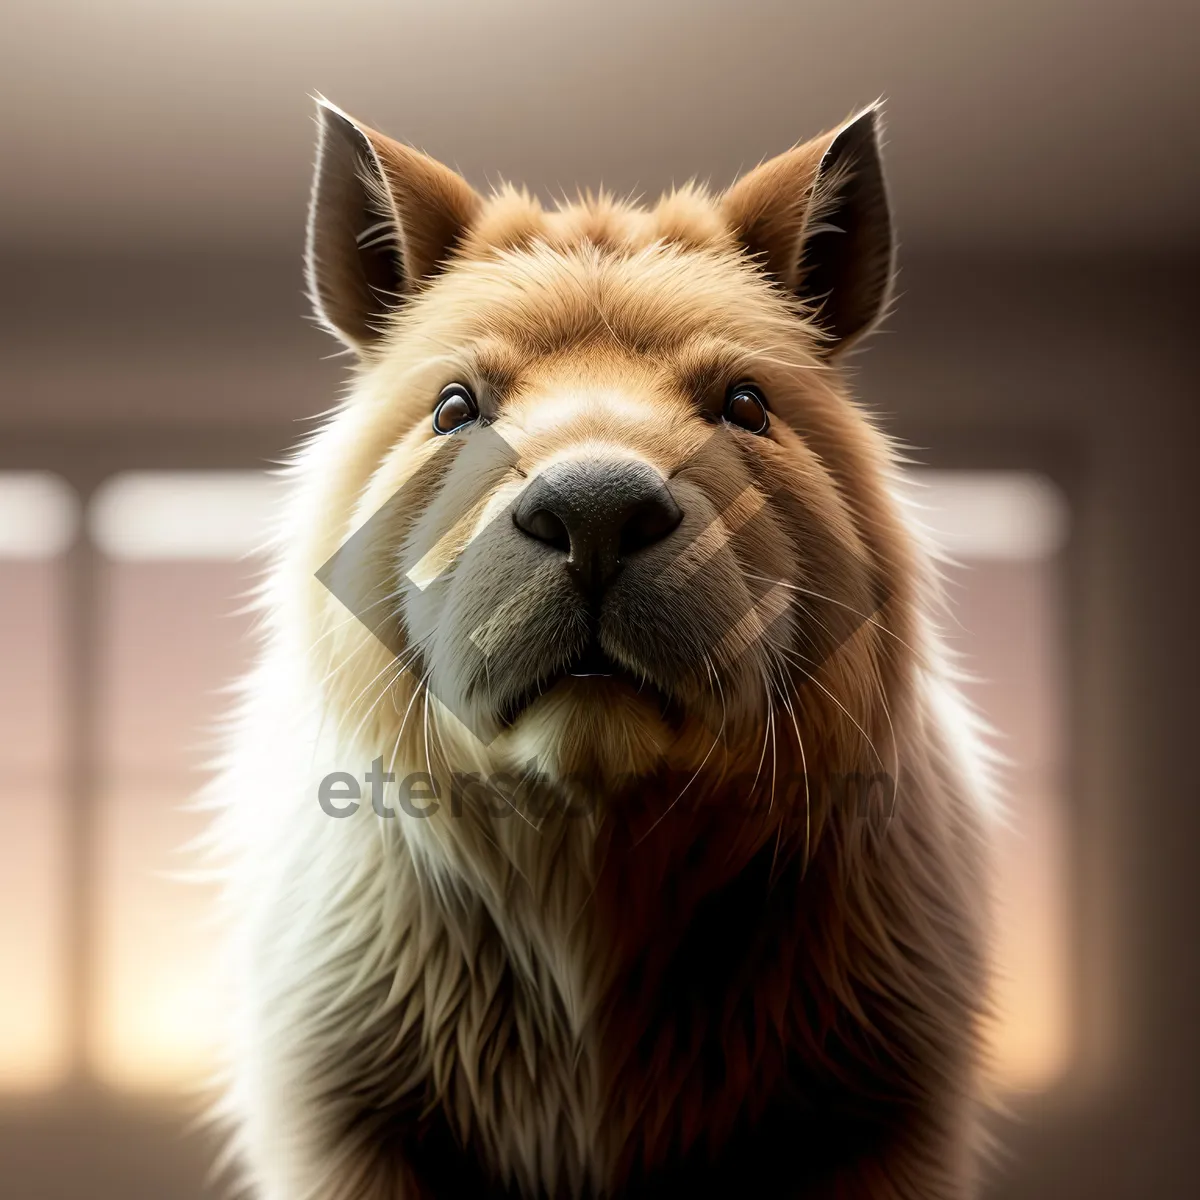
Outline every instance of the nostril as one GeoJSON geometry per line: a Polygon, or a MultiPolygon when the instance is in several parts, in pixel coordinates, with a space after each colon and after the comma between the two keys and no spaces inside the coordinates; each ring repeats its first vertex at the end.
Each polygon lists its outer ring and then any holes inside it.
{"type": "Polygon", "coordinates": [[[634,553],[663,539],[679,525],[683,514],[665,486],[655,495],[638,504],[631,512],[620,532],[620,552],[622,556],[634,553]]]}
{"type": "Polygon", "coordinates": [[[520,529],[528,535],[565,553],[571,550],[571,540],[567,526],[559,516],[545,508],[538,508],[531,512],[514,511],[514,520],[520,529]]]}

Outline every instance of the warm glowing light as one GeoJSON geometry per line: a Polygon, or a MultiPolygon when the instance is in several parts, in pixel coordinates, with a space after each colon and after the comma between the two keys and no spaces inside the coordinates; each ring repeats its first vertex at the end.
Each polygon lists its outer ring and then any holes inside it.
{"type": "Polygon", "coordinates": [[[1000,884],[998,903],[996,1003],[999,1017],[992,1035],[992,1056],[1002,1085],[1013,1091],[1043,1091],[1065,1072],[1072,1050],[1068,976],[1070,949],[1068,942],[1061,797],[1026,793],[1011,798],[1011,827],[1002,833],[997,848],[1000,884]]]}
{"type": "Polygon", "coordinates": [[[206,818],[189,807],[203,780],[212,724],[227,702],[221,689],[248,666],[253,646],[248,615],[233,615],[258,564],[221,561],[124,561],[109,564],[105,573],[98,726],[102,788],[97,815],[95,990],[88,1039],[92,1069],[104,1082],[129,1090],[173,1090],[193,1087],[209,1073],[221,1027],[220,976],[214,928],[215,886],[194,881],[203,864],[187,847],[206,829],[206,818]]]}
{"type": "MultiPolygon", "coordinates": [[[[62,772],[65,664],[63,564],[43,557],[52,544],[63,548],[72,536],[64,520],[54,532],[56,518],[40,525],[41,533],[55,535],[37,545],[26,539],[21,557],[0,557],[0,946],[0,1092],[53,1087],[67,1070],[67,917],[68,889],[62,772]]],[[[44,489],[45,477],[31,487],[0,474],[0,524],[20,510],[27,517],[38,511],[37,495],[48,501],[47,513],[63,500],[53,483],[44,489]],[[20,503],[4,508],[18,494],[20,503]]],[[[58,507],[58,518],[66,517],[70,505],[58,507]]],[[[11,529],[30,529],[18,521],[11,529]]],[[[11,537],[5,546],[16,549],[11,537]]]]}
{"type": "Polygon", "coordinates": [[[89,1039],[92,1068],[103,1081],[130,1090],[169,1090],[187,1088],[200,1084],[213,1066],[222,1013],[212,919],[214,888],[183,877],[195,864],[180,849],[201,831],[202,821],[181,808],[186,796],[143,784],[139,789],[125,786],[107,793],[101,801],[98,858],[100,868],[96,955],[97,983],[89,1039]]]}
{"type": "Polygon", "coordinates": [[[0,907],[0,1092],[44,1090],[57,1084],[66,1072],[66,960],[63,933],[66,892],[62,808],[57,797],[35,786],[5,789],[0,795],[0,871],[4,902],[0,907]]]}
{"type": "Polygon", "coordinates": [[[1001,1084],[1012,1091],[1045,1090],[1067,1072],[1074,1051],[1070,889],[1066,796],[1062,784],[1066,774],[1065,661],[1060,565],[1055,559],[980,558],[949,569],[953,619],[947,632],[951,648],[962,654],[968,695],[996,731],[993,744],[1010,761],[1000,772],[1003,823],[994,832],[997,902],[995,1001],[997,1019],[992,1033],[993,1063],[1001,1084]]]}

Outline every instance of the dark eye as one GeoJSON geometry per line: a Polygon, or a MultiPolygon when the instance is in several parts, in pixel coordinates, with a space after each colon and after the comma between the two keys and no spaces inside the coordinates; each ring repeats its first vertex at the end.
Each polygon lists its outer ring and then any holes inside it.
{"type": "Polygon", "coordinates": [[[479,415],[477,403],[470,389],[460,383],[455,382],[448,385],[442,390],[433,414],[433,426],[436,433],[444,435],[452,433],[475,420],[479,415]]]}
{"type": "Polygon", "coordinates": [[[729,389],[726,399],[724,411],[725,420],[755,434],[764,434],[769,426],[769,418],[765,400],[757,386],[747,383],[737,383],[729,389]]]}

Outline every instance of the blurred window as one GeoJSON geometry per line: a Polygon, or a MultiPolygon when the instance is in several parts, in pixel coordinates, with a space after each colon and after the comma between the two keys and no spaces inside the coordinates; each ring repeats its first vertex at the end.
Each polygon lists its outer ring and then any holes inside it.
{"type": "Polygon", "coordinates": [[[913,471],[912,495],[927,529],[951,561],[945,568],[953,624],[945,632],[968,678],[964,690],[995,732],[994,744],[1007,763],[999,771],[1006,811],[998,832],[997,1025],[993,1032],[994,1057],[1004,1085],[1017,1092],[1047,1088],[1067,1067],[1071,1051],[1070,939],[1066,842],[1066,757],[1064,700],[1065,673],[1061,555],[1067,534],[1067,508],[1060,491],[1042,476],[1020,472],[913,471]]]}
{"type": "Polygon", "coordinates": [[[201,785],[216,720],[225,706],[227,687],[249,664],[251,618],[244,612],[246,595],[262,566],[253,553],[265,543],[277,485],[264,473],[231,471],[133,472],[112,478],[95,494],[88,513],[89,533],[102,555],[98,594],[100,643],[97,820],[97,927],[94,964],[96,987],[89,1036],[94,1071],[111,1084],[140,1089],[189,1085],[209,1068],[222,1010],[211,918],[215,888],[197,877],[201,861],[187,850],[204,829],[205,819],[188,804],[201,785]]]}
{"type": "Polygon", "coordinates": [[[0,718],[0,878],[3,882],[3,903],[0,907],[0,1090],[14,1091],[53,1086],[67,1070],[67,995],[68,963],[64,780],[66,709],[66,554],[76,534],[78,502],[74,493],[61,478],[40,472],[0,472],[0,718]]]}
{"type": "Polygon", "coordinates": [[[140,563],[159,562],[233,562],[255,554],[263,548],[278,496],[278,483],[262,471],[214,471],[128,472],[109,479],[97,492],[88,510],[89,535],[103,554],[111,560],[140,563]]]}

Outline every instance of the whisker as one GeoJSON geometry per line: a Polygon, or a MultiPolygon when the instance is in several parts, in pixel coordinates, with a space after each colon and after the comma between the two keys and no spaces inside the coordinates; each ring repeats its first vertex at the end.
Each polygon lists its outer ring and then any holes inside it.
{"type": "Polygon", "coordinates": [[[383,604],[391,602],[403,597],[404,591],[402,587],[387,594],[358,610],[349,612],[348,616],[327,629],[314,640],[312,645],[314,649],[331,636],[356,620],[362,620],[362,616],[383,604]]]}
{"type": "MultiPolygon", "coordinates": [[[[811,796],[806,754],[803,740],[794,708],[786,686],[782,660],[776,657],[776,667],[781,677],[778,683],[780,697],[788,711],[793,727],[800,756],[805,790],[805,847],[801,873],[802,880],[806,874],[810,856],[811,838],[811,796]]],[[[778,840],[775,853],[778,854],[778,840]]],[[[767,647],[775,652],[774,647],[767,647]]]]}
{"type": "Polygon", "coordinates": [[[363,715],[350,738],[351,743],[357,739],[370,715],[403,672],[406,665],[402,659],[395,658],[388,661],[359,691],[346,707],[334,731],[335,740],[340,738],[346,722],[352,715],[374,684],[388,671],[392,671],[392,675],[363,715]]]}
{"type": "Polygon", "coordinates": [[[874,617],[846,603],[807,588],[782,580],[746,572],[746,577],[760,581],[779,585],[785,588],[843,608],[891,637],[911,653],[915,655],[918,653],[911,645],[874,617]]]}
{"type": "MultiPolygon", "coordinates": [[[[805,679],[819,688],[844,714],[864,739],[874,755],[881,768],[886,770],[886,765],[874,744],[871,738],[863,727],[835,694],[821,683],[814,673],[805,670],[805,679]]],[[[781,647],[776,647],[777,651],[791,659],[800,659],[819,669],[823,665],[813,661],[793,650],[789,651],[781,647]]]]}
{"type": "MultiPolygon", "coordinates": [[[[403,672],[403,665],[396,661],[392,665],[396,668],[383,686],[374,700],[363,715],[349,739],[351,743],[355,743],[368,720],[384,698],[390,694],[391,689],[403,672]]],[[[360,693],[360,699],[365,692],[364,688],[364,693],[360,693]]]]}

